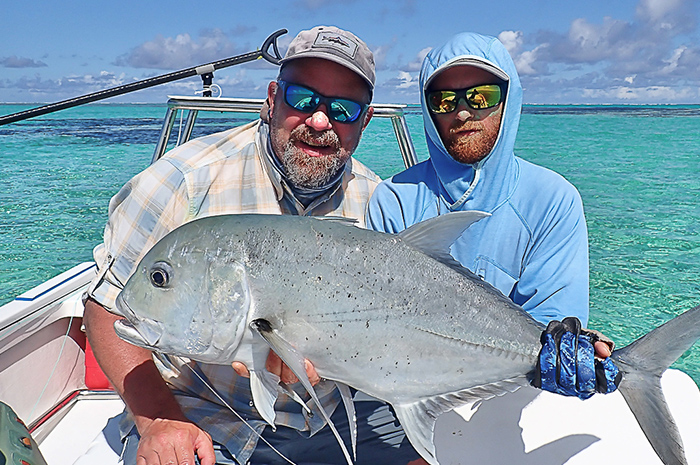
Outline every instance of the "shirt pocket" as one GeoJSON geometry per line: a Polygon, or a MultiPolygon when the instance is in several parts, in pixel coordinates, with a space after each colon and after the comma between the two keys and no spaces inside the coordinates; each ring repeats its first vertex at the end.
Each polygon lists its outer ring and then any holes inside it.
{"type": "Polygon", "coordinates": [[[518,278],[514,274],[509,272],[502,266],[498,264],[493,260],[484,256],[478,256],[475,262],[475,274],[480,277],[503,293],[505,296],[510,297],[518,282],[518,278]]]}

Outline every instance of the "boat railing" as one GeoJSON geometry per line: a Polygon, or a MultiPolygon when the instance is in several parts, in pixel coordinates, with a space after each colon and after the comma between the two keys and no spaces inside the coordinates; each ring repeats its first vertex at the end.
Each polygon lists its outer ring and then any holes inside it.
{"type": "MultiPolygon", "coordinates": [[[[151,162],[156,161],[165,154],[177,116],[180,111],[187,111],[187,116],[178,138],[178,145],[188,141],[191,137],[196,120],[200,111],[246,113],[259,113],[265,101],[265,99],[223,98],[180,96],[171,96],[167,102],[168,108],[163,123],[160,136],[151,162]]],[[[407,105],[393,104],[373,104],[374,112],[373,118],[390,118],[405,167],[411,167],[417,163],[416,152],[411,139],[404,115],[404,109],[407,105]]]]}

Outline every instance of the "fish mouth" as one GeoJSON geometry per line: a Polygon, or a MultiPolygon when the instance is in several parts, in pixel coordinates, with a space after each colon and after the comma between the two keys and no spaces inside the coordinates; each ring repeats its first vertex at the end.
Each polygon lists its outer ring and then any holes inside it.
{"type": "Polygon", "coordinates": [[[124,299],[120,292],[116,300],[116,307],[125,318],[114,322],[114,328],[117,335],[122,339],[132,344],[145,348],[154,350],[163,335],[162,324],[155,320],[138,316],[134,312],[124,299]]]}

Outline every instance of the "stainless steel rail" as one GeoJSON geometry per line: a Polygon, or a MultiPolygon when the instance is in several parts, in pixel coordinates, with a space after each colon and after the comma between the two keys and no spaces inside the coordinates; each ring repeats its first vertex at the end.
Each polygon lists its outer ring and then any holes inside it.
{"type": "MultiPolygon", "coordinates": [[[[264,102],[262,99],[222,98],[175,96],[169,98],[167,103],[168,107],[164,120],[160,136],[151,162],[156,161],[164,155],[179,111],[188,111],[187,117],[180,135],[179,145],[190,139],[199,111],[246,113],[259,113],[264,102]]],[[[408,130],[403,111],[406,105],[380,104],[373,104],[374,110],[374,117],[387,118],[391,120],[400,151],[406,168],[415,165],[417,161],[416,153],[408,130]]]]}

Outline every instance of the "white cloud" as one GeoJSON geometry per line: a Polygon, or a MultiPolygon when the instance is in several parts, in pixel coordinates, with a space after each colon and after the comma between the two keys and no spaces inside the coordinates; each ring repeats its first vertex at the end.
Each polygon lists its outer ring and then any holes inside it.
{"type": "Polygon", "coordinates": [[[12,87],[36,96],[47,95],[55,95],[63,97],[72,96],[76,96],[123,85],[134,81],[128,79],[124,73],[116,74],[106,71],[102,71],[97,74],[70,75],[54,80],[50,79],[44,80],[38,76],[32,77],[22,77],[16,81],[10,83],[5,87],[12,87]]]}
{"type": "Polygon", "coordinates": [[[401,82],[397,86],[398,89],[406,90],[413,89],[419,89],[419,81],[418,77],[404,71],[400,71],[397,78],[401,82]]]}
{"type": "Polygon", "coordinates": [[[181,68],[186,68],[230,57],[237,53],[236,47],[220,29],[213,29],[201,32],[198,39],[194,39],[188,34],[181,34],[174,37],[158,37],[137,47],[130,52],[117,58],[115,64],[119,66],[128,66],[136,68],[163,69],[169,70],[181,68]]]}
{"type": "Polygon", "coordinates": [[[377,71],[385,69],[388,69],[387,58],[393,48],[394,48],[395,42],[394,43],[379,46],[373,49],[372,50],[375,62],[375,67],[377,71]]]}
{"type": "Polygon", "coordinates": [[[592,99],[602,102],[622,101],[637,102],[681,102],[685,97],[690,102],[697,102],[700,83],[700,48],[688,31],[697,31],[697,9],[692,2],[697,0],[639,0],[634,21],[629,21],[608,17],[596,19],[578,18],[572,21],[567,31],[561,32],[542,30],[530,35],[517,31],[504,31],[498,36],[511,54],[523,81],[526,101],[537,101],[550,95],[553,87],[559,90],[558,94],[572,103],[592,99]]]}
{"type": "Polygon", "coordinates": [[[687,46],[681,46],[674,50],[672,55],[668,60],[664,60],[668,65],[660,70],[660,74],[669,74],[674,72],[678,67],[679,61],[684,52],[687,50],[687,46]]]}
{"type": "Polygon", "coordinates": [[[629,24],[606,16],[600,24],[594,24],[583,18],[577,19],[573,21],[567,34],[563,39],[552,44],[554,57],[563,61],[591,63],[612,58],[616,56],[624,56],[634,52],[636,48],[633,38],[634,34],[629,24]]]}
{"type": "Polygon", "coordinates": [[[538,58],[538,53],[547,47],[547,45],[541,45],[530,51],[526,51],[515,57],[514,58],[514,62],[517,70],[520,75],[533,75],[541,73],[537,68],[538,58]]]}
{"type": "Polygon", "coordinates": [[[32,59],[23,57],[18,57],[14,55],[4,58],[0,58],[0,66],[7,68],[36,68],[45,67],[48,65],[46,63],[32,59]]]}
{"type": "Polygon", "coordinates": [[[669,18],[674,16],[681,12],[682,12],[684,4],[688,2],[684,0],[640,0],[636,10],[638,16],[642,21],[654,23],[661,25],[663,27],[668,27],[667,23],[669,18]]]}
{"type": "Polygon", "coordinates": [[[400,68],[402,71],[411,72],[419,72],[422,66],[423,61],[427,55],[432,49],[432,47],[426,47],[418,52],[414,59],[409,62],[400,68]]]}
{"type": "Polygon", "coordinates": [[[618,86],[609,88],[603,89],[582,89],[582,96],[595,101],[624,101],[632,103],[639,102],[670,103],[680,103],[699,98],[697,90],[689,87],[651,86],[642,87],[618,86]]]}
{"type": "Polygon", "coordinates": [[[523,39],[524,35],[522,31],[502,31],[498,36],[499,41],[501,42],[512,56],[518,54],[523,44],[523,39]]]}
{"type": "Polygon", "coordinates": [[[503,31],[498,36],[499,41],[505,46],[512,58],[518,72],[521,76],[530,75],[535,75],[540,74],[543,70],[538,68],[538,55],[542,49],[547,47],[547,44],[539,45],[531,50],[523,50],[524,40],[524,33],[521,31],[503,31]]]}
{"type": "Polygon", "coordinates": [[[694,31],[697,26],[697,18],[692,14],[696,9],[696,0],[640,0],[636,10],[637,17],[641,23],[645,24],[648,29],[657,33],[672,35],[681,33],[694,31]]]}

